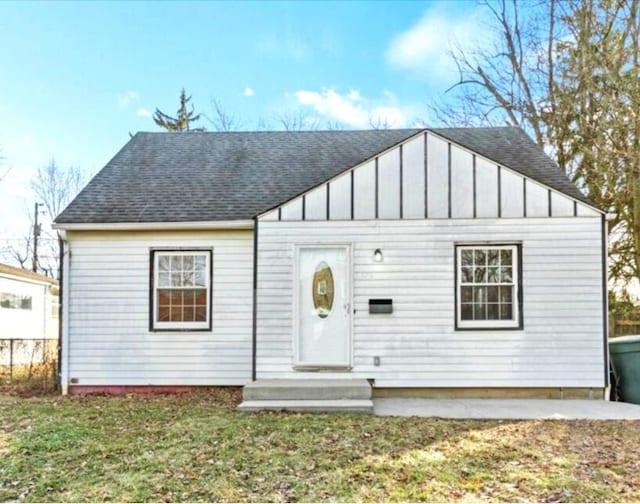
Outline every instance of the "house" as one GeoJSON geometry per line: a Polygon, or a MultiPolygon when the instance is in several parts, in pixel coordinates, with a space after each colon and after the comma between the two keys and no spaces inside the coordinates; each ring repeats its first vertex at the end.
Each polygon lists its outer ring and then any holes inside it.
{"type": "Polygon", "coordinates": [[[64,393],[247,384],[255,380],[369,380],[376,394],[403,393],[555,397],[602,397],[608,383],[605,218],[521,129],[508,127],[305,132],[137,133],[54,221],[64,238],[63,286],[62,385],[64,393]]]}
{"type": "Polygon", "coordinates": [[[56,353],[58,336],[58,281],[54,279],[26,270],[0,263],[0,365],[5,366],[38,363],[56,353]]]}

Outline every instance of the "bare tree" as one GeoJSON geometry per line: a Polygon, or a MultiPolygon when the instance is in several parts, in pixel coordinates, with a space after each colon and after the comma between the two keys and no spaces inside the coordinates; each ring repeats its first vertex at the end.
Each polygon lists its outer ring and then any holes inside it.
{"type": "Polygon", "coordinates": [[[211,99],[212,115],[210,116],[203,114],[206,120],[211,124],[214,131],[222,132],[237,131],[241,129],[243,124],[237,117],[230,114],[226,111],[221,103],[217,99],[213,98],[211,99]]]}
{"type": "Polygon", "coordinates": [[[323,128],[328,131],[335,131],[344,130],[344,125],[341,123],[337,121],[331,121],[329,120],[324,123],[323,128]]]}
{"type": "Polygon", "coordinates": [[[458,69],[460,79],[447,91],[454,93],[455,102],[447,104],[436,104],[433,108],[437,119],[448,125],[491,125],[506,124],[522,126],[530,132],[538,144],[542,145],[545,141],[543,115],[548,105],[548,97],[552,89],[553,77],[552,70],[556,54],[552,45],[561,37],[557,21],[559,14],[556,0],[546,0],[527,3],[527,9],[521,9],[517,0],[499,0],[495,2],[487,1],[481,3],[490,15],[491,22],[490,29],[496,40],[492,44],[469,52],[455,43],[450,52],[458,69]]]}
{"type": "MultiPolygon", "coordinates": [[[[269,118],[259,117],[253,130],[258,131],[280,130],[289,131],[316,131],[321,129],[332,130],[340,130],[344,129],[344,125],[336,121],[327,121],[325,124],[318,116],[311,114],[307,114],[303,108],[287,109],[269,118]]],[[[213,131],[222,132],[238,131],[242,129],[246,123],[244,119],[232,114],[227,111],[219,100],[211,98],[212,111],[212,115],[201,114],[210,124],[213,131]]],[[[379,128],[390,126],[385,122],[379,121],[379,128]]]]}
{"type": "Polygon", "coordinates": [[[62,168],[52,159],[46,166],[39,168],[31,181],[31,188],[36,198],[38,212],[42,211],[43,215],[38,216],[42,224],[35,228],[36,217],[33,212],[37,209],[27,211],[29,225],[28,230],[23,236],[4,247],[4,254],[19,264],[22,268],[27,268],[34,264],[38,272],[53,277],[57,276],[59,269],[59,247],[58,234],[50,229],[50,223],[66,207],[82,188],[85,182],[85,177],[77,167],[62,168]],[[38,239],[38,248],[39,252],[37,262],[34,258],[34,239],[38,239]]]}
{"type": "Polygon", "coordinates": [[[300,108],[295,110],[286,110],[277,115],[276,120],[285,131],[314,131],[320,129],[320,121],[315,117],[306,114],[303,109],[300,108]]]}
{"type": "Polygon", "coordinates": [[[85,184],[85,177],[79,168],[71,166],[67,168],[61,168],[53,158],[45,167],[40,167],[30,182],[30,186],[39,202],[43,204],[48,216],[52,221],[62,211],[81,190],[85,184]]]}
{"type": "MultiPolygon", "coordinates": [[[[320,130],[335,131],[344,129],[344,125],[337,121],[329,121],[323,122],[319,117],[305,113],[304,109],[289,109],[275,116],[276,129],[282,128],[285,131],[316,131],[320,130]]],[[[261,118],[257,124],[257,130],[262,131],[273,129],[272,123],[261,118]]]]}
{"type": "Polygon", "coordinates": [[[371,128],[375,130],[383,130],[390,129],[391,125],[386,117],[380,116],[376,116],[370,115],[368,121],[371,128]]]}
{"type": "Polygon", "coordinates": [[[558,163],[598,207],[616,212],[617,217],[608,223],[611,236],[612,277],[624,279],[640,278],[640,151],[639,147],[640,67],[638,63],[639,0],[545,0],[537,3],[527,2],[525,9],[515,0],[496,0],[483,3],[490,15],[495,42],[492,46],[473,51],[453,47],[452,55],[459,71],[459,80],[450,90],[454,100],[447,105],[437,103],[433,108],[439,121],[449,125],[486,125],[507,124],[521,126],[530,133],[538,144],[554,155],[558,163]]]}
{"type": "MultiPolygon", "coordinates": [[[[70,166],[62,169],[53,159],[44,167],[40,167],[31,181],[31,187],[38,201],[44,208],[46,216],[51,223],[56,218],[80,191],[86,183],[86,178],[78,167],[70,166]]],[[[49,225],[42,225],[38,227],[40,232],[39,238],[41,245],[38,264],[40,271],[49,276],[57,276],[59,269],[59,238],[58,233],[51,230],[49,225]]]]}
{"type": "Polygon", "coordinates": [[[267,120],[262,117],[259,117],[256,122],[255,131],[268,131],[272,129],[271,123],[267,120]]]}
{"type": "Polygon", "coordinates": [[[18,264],[24,269],[31,269],[33,254],[33,217],[30,211],[28,212],[30,225],[29,224],[28,232],[22,237],[14,239],[9,243],[3,247],[3,255],[4,255],[18,264]]]}

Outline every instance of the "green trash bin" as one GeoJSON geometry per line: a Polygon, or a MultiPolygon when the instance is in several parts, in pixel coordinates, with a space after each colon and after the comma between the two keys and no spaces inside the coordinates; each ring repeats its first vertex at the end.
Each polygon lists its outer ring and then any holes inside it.
{"type": "Polygon", "coordinates": [[[640,404],[640,335],[635,335],[631,336],[625,336],[609,339],[610,356],[617,376],[619,381],[619,387],[623,401],[636,404],[640,404]]]}

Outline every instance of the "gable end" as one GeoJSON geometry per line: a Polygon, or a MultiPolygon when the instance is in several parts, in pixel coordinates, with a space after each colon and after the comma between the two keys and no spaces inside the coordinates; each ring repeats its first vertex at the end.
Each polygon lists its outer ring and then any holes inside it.
{"type": "Polygon", "coordinates": [[[603,213],[584,201],[533,178],[491,159],[431,130],[424,130],[280,205],[258,215],[259,220],[369,220],[374,219],[471,218],[571,217],[594,216],[603,213]]]}

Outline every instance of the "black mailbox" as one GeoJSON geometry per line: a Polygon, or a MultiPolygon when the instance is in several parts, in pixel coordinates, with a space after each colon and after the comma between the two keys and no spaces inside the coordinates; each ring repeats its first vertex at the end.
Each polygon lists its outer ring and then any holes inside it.
{"type": "Polygon", "coordinates": [[[393,303],[392,299],[369,299],[369,314],[389,314],[393,313],[393,303]]]}

